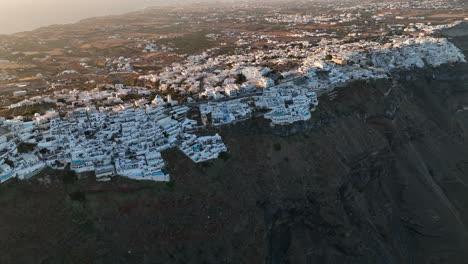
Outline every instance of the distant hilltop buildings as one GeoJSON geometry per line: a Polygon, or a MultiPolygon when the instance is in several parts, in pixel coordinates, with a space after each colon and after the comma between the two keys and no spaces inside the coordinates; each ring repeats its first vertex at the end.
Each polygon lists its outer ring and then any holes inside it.
{"type": "Polygon", "coordinates": [[[209,54],[213,51],[208,51],[200,55],[188,57],[186,63],[176,63],[166,68],[160,73],[140,77],[140,79],[160,83],[159,90],[174,89],[183,94],[193,94],[201,98],[203,97],[217,100],[271,87],[281,78],[285,80],[306,75],[317,89],[327,89],[335,85],[351,80],[387,77],[392,70],[399,69],[408,69],[412,67],[438,66],[443,63],[460,62],[465,61],[463,53],[451,43],[444,38],[400,36],[391,38],[389,42],[384,44],[370,41],[362,41],[351,43],[343,43],[337,40],[324,40],[315,46],[305,42],[295,42],[288,44],[281,44],[281,49],[274,49],[266,51],[260,50],[244,54],[214,57],[209,54]],[[282,71],[274,71],[265,65],[289,63],[298,67],[286,68],[282,71]]]}

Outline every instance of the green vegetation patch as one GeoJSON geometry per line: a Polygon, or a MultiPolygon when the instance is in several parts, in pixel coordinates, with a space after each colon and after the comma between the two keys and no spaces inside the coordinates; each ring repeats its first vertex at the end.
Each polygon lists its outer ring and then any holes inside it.
{"type": "Polygon", "coordinates": [[[222,152],[219,154],[219,158],[225,161],[231,158],[231,154],[227,152],[222,152]]]}
{"type": "Polygon", "coordinates": [[[276,143],[273,145],[273,149],[276,151],[281,151],[281,147],[282,148],[280,143],[276,143]]]}
{"type": "Polygon", "coordinates": [[[15,44],[14,46],[16,51],[23,52],[42,52],[49,51],[50,49],[44,46],[39,44],[38,42],[34,40],[22,39],[17,39],[16,41],[15,39],[15,44]]]}
{"type": "Polygon", "coordinates": [[[166,185],[167,189],[171,191],[172,191],[174,190],[176,185],[175,181],[172,180],[166,183],[166,185]]]}
{"type": "Polygon", "coordinates": [[[78,178],[76,172],[72,170],[67,170],[66,172],[65,170],[62,176],[62,179],[64,184],[72,184],[76,182],[78,178]]]}
{"type": "Polygon", "coordinates": [[[202,30],[195,33],[189,34],[171,39],[166,39],[161,42],[164,44],[170,46],[170,44],[177,49],[176,52],[180,54],[193,54],[198,53],[207,49],[214,47],[216,43],[208,39],[206,35],[214,32],[206,30],[202,30]]]}
{"type": "Polygon", "coordinates": [[[9,165],[10,167],[14,167],[15,166],[14,162],[7,158],[5,161],[5,164],[9,165]]]}
{"type": "Polygon", "coordinates": [[[36,148],[37,144],[23,142],[18,145],[18,152],[21,153],[28,153],[32,152],[36,148]]]}

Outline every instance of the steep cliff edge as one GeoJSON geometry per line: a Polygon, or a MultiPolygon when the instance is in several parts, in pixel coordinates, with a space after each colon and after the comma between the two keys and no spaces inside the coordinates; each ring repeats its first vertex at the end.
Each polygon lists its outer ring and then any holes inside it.
{"type": "MultiPolygon", "coordinates": [[[[256,261],[260,261],[264,257],[267,263],[462,263],[466,257],[467,235],[466,231],[468,202],[466,181],[468,176],[468,155],[466,142],[468,114],[464,109],[468,102],[467,69],[465,64],[448,69],[425,70],[400,74],[400,82],[381,81],[356,83],[339,91],[339,99],[329,103],[324,96],[315,120],[286,127],[270,128],[266,122],[256,120],[221,129],[232,154],[232,160],[188,177],[199,178],[218,174],[227,190],[223,191],[223,200],[239,219],[225,223],[226,230],[236,230],[234,234],[224,237],[228,242],[238,236],[246,240],[240,245],[250,245],[263,253],[256,261]],[[265,240],[258,244],[252,234],[258,234],[265,240]],[[282,149],[275,151],[275,144],[282,149]]],[[[197,169],[178,167],[173,174],[177,175],[197,169]]]]}
{"type": "MultiPolygon", "coordinates": [[[[177,150],[167,151],[164,155],[175,183],[164,186],[152,183],[136,183],[122,179],[107,183],[79,182],[71,186],[47,181],[10,183],[0,187],[0,204],[3,214],[0,218],[0,263],[312,263],[467,263],[468,255],[468,65],[457,65],[399,73],[398,81],[384,80],[355,83],[339,90],[337,100],[330,101],[324,95],[312,120],[283,127],[270,127],[268,120],[258,119],[220,128],[220,132],[230,151],[223,159],[196,165],[177,150]]],[[[467,37],[457,37],[452,40],[468,54],[467,37]]]]}

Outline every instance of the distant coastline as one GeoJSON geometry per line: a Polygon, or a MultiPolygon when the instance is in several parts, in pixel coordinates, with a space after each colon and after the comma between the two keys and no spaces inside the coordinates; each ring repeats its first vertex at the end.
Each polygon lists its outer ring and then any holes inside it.
{"type": "MultiPolygon", "coordinates": [[[[156,6],[157,2],[151,3],[149,6],[144,0],[136,0],[131,3],[127,3],[122,5],[113,5],[110,7],[106,7],[100,0],[95,6],[86,8],[78,6],[70,8],[62,6],[57,9],[55,9],[47,5],[41,6],[25,6],[19,3],[17,7],[8,7],[4,8],[0,5],[3,14],[0,18],[0,35],[7,35],[34,30],[43,27],[61,24],[67,24],[76,23],[84,19],[113,15],[118,15],[141,10],[151,6],[156,6]],[[84,10],[81,13],[76,12],[76,9],[84,10]]],[[[127,0],[119,0],[123,2],[127,0]]]]}
{"type": "Polygon", "coordinates": [[[230,2],[235,0],[202,0],[200,1],[192,0],[100,0],[96,1],[92,0],[71,0],[72,3],[65,1],[59,2],[52,0],[31,1],[27,0],[0,0],[0,9],[2,13],[0,17],[0,35],[8,35],[30,31],[43,27],[76,23],[85,19],[114,15],[119,15],[134,12],[153,7],[174,6],[197,2],[230,2]]]}

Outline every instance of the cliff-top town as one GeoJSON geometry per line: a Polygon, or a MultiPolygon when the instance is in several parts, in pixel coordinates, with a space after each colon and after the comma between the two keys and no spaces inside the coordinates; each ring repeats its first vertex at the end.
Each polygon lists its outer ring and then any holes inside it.
{"type": "Polygon", "coordinates": [[[93,173],[99,181],[118,175],[138,180],[170,181],[161,152],[176,147],[194,162],[198,163],[217,158],[228,151],[220,134],[202,135],[199,131],[262,116],[275,127],[311,119],[323,93],[331,94],[336,87],[346,88],[347,83],[360,80],[391,78],[396,71],[466,62],[464,54],[449,40],[441,35],[441,30],[458,27],[468,19],[465,4],[457,1],[437,0],[375,3],[325,2],[309,12],[312,2],[299,2],[287,7],[277,1],[268,7],[249,3],[227,4],[223,6],[197,6],[147,9],[127,16],[128,23],[114,23],[111,18],[93,19],[70,25],[54,26],[53,35],[45,28],[30,32],[0,37],[0,95],[2,111],[0,121],[0,183],[13,178],[27,179],[47,167],[55,169],[70,169],[78,173],[93,173]],[[162,18],[153,18],[163,12],[162,18]]]}

